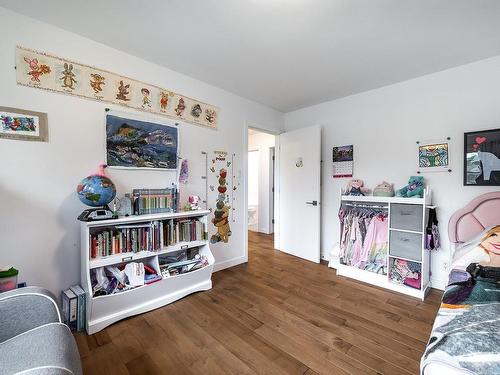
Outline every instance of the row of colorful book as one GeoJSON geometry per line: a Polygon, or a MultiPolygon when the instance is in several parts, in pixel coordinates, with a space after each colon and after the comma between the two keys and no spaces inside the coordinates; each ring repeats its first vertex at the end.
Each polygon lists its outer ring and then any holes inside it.
{"type": "Polygon", "coordinates": [[[61,301],[62,299],[62,318],[64,323],[73,331],[82,331],[85,329],[86,301],[86,295],[82,287],[77,284],[62,292],[61,301]]]}
{"type": "Polygon", "coordinates": [[[206,224],[194,218],[191,219],[175,219],[163,221],[153,221],[147,224],[117,226],[113,228],[91,233],[90,238],[91,251],[90,258],[95,259],[112,255],[124,253],[134,253],[142,251],[158,251],[168,246],[172,246],[180,242],[186,242],[207,240],[206,224]]]}
{"type": "Polygon", "coordinates": [[[178,208],[178,189],[174,184],[171,188],[159,189],[134,189],[132,196],[133,200],[134,214],[138,215],[159,213],[170,212],[176,212],[178,208]]]}

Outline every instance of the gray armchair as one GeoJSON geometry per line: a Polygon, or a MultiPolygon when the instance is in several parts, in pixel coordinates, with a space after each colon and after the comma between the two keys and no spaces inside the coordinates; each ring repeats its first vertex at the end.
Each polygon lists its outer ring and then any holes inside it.
{"type": "Polygon", "coordinates": [[[63,375],[73,374],[78,375],[82,374],[79,353],[74,339],[68,327],[61,322],[60,312],[52,295],[46,289],[35,287],[27,287],[3,293],[0,293],[0,375],[15,374],[20,373],[34,375],[46,375],[50,374],[63,375]]]}

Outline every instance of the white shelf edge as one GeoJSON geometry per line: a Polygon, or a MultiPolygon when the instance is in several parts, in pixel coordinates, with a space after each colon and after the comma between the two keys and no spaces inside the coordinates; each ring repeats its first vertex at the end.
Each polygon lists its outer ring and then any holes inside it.
{"type": "Polygon", "coordinates": [[[207,240],[200,241],[182,242],[172,246],[167,247],[158,251],[142,251],[134,253],[133,252],[121,253],[99,258],[89,260],[89,268],[93,269],[110,265],[122,263],[146,258],[170,253],[190,248],[201,246],[208,244],[207,240]],[[122,259],[127,258],[126,261],[122,259]]]}
{"type": "Polygon", "coordinates": [[[413,262],[422,264],[423,263],[422,260],[416,260],[400,256],[396,256],[396,255],[389,254],[389,258],[395,259],[399,259],[413,262]]]}
{"type": "Polygon", "coordinates": [[[336,275],[348,277],[354,280],[366,283],[403,294],[424,300],[428,288],[430,288],[430,282],[420,289],[416,289],[409,286],[401,285],[393,283],[388,279],[388,275],[376,274],[372,272],[345,265],[339,264],[336,269],[338,274],[336,275]]]}
{"type": "Polygon", "coordinates": [[[193,211],[186,211],[170,213],[164,213],[141,215],[134,215],[123,217],[116,219],[102,220],[86,222],[81,222],[81,225],[85,227],[91,227],[110,226],[138,222],[143,222],[159,220],[166,220],[171,219],[188,217],[205,216],[211,213],[209,210],[197,210],[193,211]]]}
{"type": "Polygon", "coordinates": [[[423,233],[424,232],[418,231],[409,230],[394,228],[389,228],[390,231],[395,231],[407,233],[419,234],[422,235],[423,233]]]}

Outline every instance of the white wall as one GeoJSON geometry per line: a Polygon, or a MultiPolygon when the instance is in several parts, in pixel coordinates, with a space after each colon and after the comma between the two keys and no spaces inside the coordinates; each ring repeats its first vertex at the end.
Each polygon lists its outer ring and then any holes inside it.
{"type": "Polygon", "coordinates": [[[499,188],[477,187],[464,187],[462,182],[463,154],[463,132],[500,127],[500,56],[423,77],[295,111],[285,114],[285,129],[289,130],[315,124],[323,125],[323,158],[322,223],[322,255],[328,257],[332,247],[339,237],[339,222],[337,218],[340,190],[348,180],[332,178],[332,146],[354,144],[354,176],[365,180],[365,184],[372,188],[383,180],[394,182],[397,188],[402,186],[410,175],[414,175],[416,171],[415,141],[451,136],[452,144],[450,161],[453,172],[428,174],[423,175],[434,193],[434,202],[439,206],[438,211],[443,249],[432,254],[432,282],[435,287],[444,287],[448,275],[442,265],[449,260],[449,242],[447,236],[447,225],[450,215],[474,197],[499,188]]]}
{"type": "MultiPolygon", "coordinates": [[[[20,280],[26,280],[28,284],[45,286],[56,293],[74,283],[79,282],[80,264],[79,224],[75,218],[86,207],[80,203],[75,193],[76,184],[104,161],[104,108],[111,105],[15,85],[14,52],[17,44],[108,70],[163,87],[221,107],[219,129],[215,131],[187,124],[181,124],[181,155],[191,161],[190,170],[199,177],[202,160],[200,151],[226,150],[237,154],[236,176],[241,178],[240,188],[236,192],[237,205],[230,243],[212,245],[218,269],[246,261],[245,195],[246,179],[246,123],[257,123],[266,130],[278,132],[283,126],[283,114],[199,81],[68,32],[0,8],[3,32],[0,42],[0,105],[49,113],[49,143],[15,141],[0,139],[0,265],[12,265],[20,270],[20,280]]],[[[108,173],[117,186],[119,195],[137,187],[161,187],[170,183],[175,177],[171,172],[148,171],[112,170],[108,173]]],[[[126,109],[110,106],[122,112],[126,109]]]]}
{"type": "Polygon", "coordinates": [[[272,204],[272,200],[271,189],[273,185],[273,175],[271,165],[270,147],[271,148],[275,146],[275,135],[260,132],[248,136],[248,150],[253,151],[258,150],[259,156],[259,184],[258,215],[258,231],[267,234],[272,233],[272,224],[271,220],[272,204]]]}

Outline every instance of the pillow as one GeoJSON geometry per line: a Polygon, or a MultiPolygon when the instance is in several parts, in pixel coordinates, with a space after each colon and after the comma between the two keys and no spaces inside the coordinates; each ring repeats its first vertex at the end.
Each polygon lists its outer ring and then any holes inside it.
{"type": "Polygon", "coordinates": [[[472,240],[461,246],[454,254],[451,269],[458,269],[465,270],[470,263],[478,263],[495,267],[500,267],[500,224],[486,229],[479,234],[472,240]]]}

